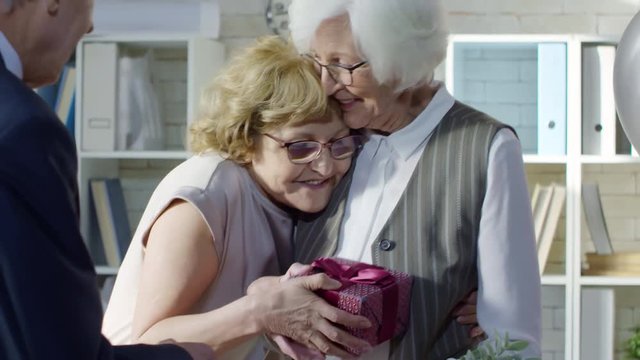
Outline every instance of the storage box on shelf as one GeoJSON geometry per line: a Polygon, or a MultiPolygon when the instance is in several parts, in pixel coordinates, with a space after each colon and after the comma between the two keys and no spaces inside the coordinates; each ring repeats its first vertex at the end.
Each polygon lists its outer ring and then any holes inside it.
{"type": "MultiPolygon", "coordinates": [[[[452,35],[445,70],[447,85],[455,97],[515,127],[523,146],[525,166],[530,192],[534,192],[536,185],[547,186],[552,183],[563,185],[566,190],[565,204],[559,218],[542,279],[543,289],[543,359],[583,359],[597,352],[584,348],[589,354],[581,353],[581,340],[584,330],[584,319],[581,308],[585,290],[593,287],[605,289],[615,288],[615,299],[603,313],[621,313],[620,303],[627,302],[640,306],[640,301],[628,295],[640,290],[640,277],[600,276],[586,276],[582,274],[586,252],[594,251],[582,213],[581,187],[584,181],[600,183],[605,214],[615,251],[631,250],[640,251],[640,160],[631,155],[631,149],[616,119],[612,93],[611,78],[616,39],[573,35],[452,35]],[[554,304],[553,318],[544,304],[554,304]]],[[[618,359],[622,327],[614,326],[613,344],[607,349],[614,349],[618,359]]],[[[613,352],[607,358],[614,358],[613,352]]]]}
{"type": "MultiPolygon", "coordinates": [[[[214,77],[225,61],[224,46],[218,41],[191,34],[138,34],[105,36],[87,36],[77,47],[77,66],[78,70],[76,120],[76,140],[79,156],[79,180],[81,207],[81,230],[91,249],[99,246],[101,241],[91,223],[91,206],[89,192],[89,180],[96,178],[120,178],[125,198],[129,223],[135,229],[148,198],[159,181],[170,169],[189,156],[186,146],[186,133],[189,123],[195,119],[201,92],[207,83],[214,77]]],[[[116,269],[108,267],[98,267],[99,272],[114,273],[116,269]]]]}

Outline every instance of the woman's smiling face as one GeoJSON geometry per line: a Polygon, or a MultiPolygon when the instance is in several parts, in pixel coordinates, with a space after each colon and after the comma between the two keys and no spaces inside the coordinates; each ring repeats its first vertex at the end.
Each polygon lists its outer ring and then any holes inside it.
{"type": "MultiPolygon", "coordinates": [[[[391,108],[391,102],[397,98],[392,88],[384,84],[379,84],[368,65],[364,65],[352,71],[352,81],[348,86],[335,81],[326,70],[320,70],[321,82],[326,93],[336,99],[340,104],[345,122],[350,128],[357,129],[363,128],[376,129],[386,116],[386,110],[391,108]]],[[[358,54],[347,14],[325,20],[321,23],[316,31],[311,43],[311,55],[321,64],[337,64],[349,66],[367,60],[358,54]]]]}
{"type": "Polygon", "coordinates": [[[322,143],[328,143],[349,135],[349,129],[334,111],[330,114],[331,120],[322,120],[310,122],[297,126],[284,127],[268,132],[273,138],[263,135],[258,136],[249,169],[252,176],[267,196],[274,202],[283,207],[294,208],[304,212],[313,213],[323,210],[328,203],[332,192],[349,168],[351,164],[351,157],[339,160],[333,158],[328,148],[324,147],[318,158],[306,164],[293,164],[289,158],[287,148],[280,145],[274,138],[286,143],[305,140],[310,140],[322,143]]]}

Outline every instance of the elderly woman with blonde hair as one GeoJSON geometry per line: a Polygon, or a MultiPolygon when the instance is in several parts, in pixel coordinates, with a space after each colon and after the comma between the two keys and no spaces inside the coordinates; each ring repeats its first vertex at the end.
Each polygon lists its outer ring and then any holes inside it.
{"type": "Polygon", "coordinates": [[[262,333],[284,334],[311,346],[326,349],[339,356],[348,356],[341,346],[328,346],[329,338],[344,347],[367,348],[367,343],[346,333],[337,326],[368,327],[368,320],[334,308],[315,295],[312,290],[336,288],[341,285],[322,274],[298,277],[285,282],[275,281],[268,289],[247,295],[247,288],[259,277],[283,274],[292,262],[293,211],[318,212],[326,206],[333,190],[350,167],[351,159],[359,144],[359,136],[344,125],[336,101],[327,100],[310,60],[299,56],[291,46],[274,37],[266,37],[233,60],[203,97],[200,119],[191,127],[192,147],[198,153],[172,170],[156,188],[142,217],[119,272],[104,319],[103,332],[115,344],[126,344],[138,342],[157,343],[169,340],[207,343],[223,359],[263,359],[263,348],[256,344],[262,333]]]}
{"type": "Polygon", "coordinates": [[[491,338],[496,333],[529,342],[525,355],[540,356],[541,319],[540,284],[531,212],[520,145],[513,129],[482,113],[455,100],[441,82],[433,81],[434,69],[446,55],[447,35],[444,12],[440,0],[293,0],[289,9],[291,36],[299,52],[313,59],[325,92],[340,103],[346,125],[354,129],[363,129],[367,138],[353,171],[337,189],[323,214],[309,222],[299,222],[296,234],[296,261],[307,263],[319,256],[336,256],[375,264],[410,273],[414,278],[409,329],[404,335],[375,348],[365,359],[442,359],[460,355],[473,345],[467,329],[452,319],[456,304],[474,289],[478,289],[477,310],[479,324],[491,338]]]}

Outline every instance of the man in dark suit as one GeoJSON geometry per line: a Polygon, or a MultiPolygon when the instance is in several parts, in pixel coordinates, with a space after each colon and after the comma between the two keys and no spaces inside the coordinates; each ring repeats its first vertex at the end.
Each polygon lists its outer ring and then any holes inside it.
{"type": "Polygon", "coordinates": [[[201,344],[138,345],[114,347],[101,334],[102,311],[93,264],[80,234],[78,221],[77,158],[72,138],[55,115],[31,88],[54,82],[82,36],[91,31],[93,0],[2,0],[0,7],[0,359],[59,359],[68,360],[121,359],[210,359],[214,355],[209,347],[201,344]]]}

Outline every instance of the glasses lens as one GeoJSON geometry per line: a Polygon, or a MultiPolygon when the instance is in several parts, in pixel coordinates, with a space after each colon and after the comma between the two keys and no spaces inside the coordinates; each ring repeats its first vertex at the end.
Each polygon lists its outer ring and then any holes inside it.
{"type": "Polygon", "coordinates": [[[304,163],[313,160],[322,149],[322,145],[319,143],[311,141],[302,141],[300,142],[293,143],[288,146],[288,151],[289,157],[292,162],[299,163],[304,163]]]}
{"type": "Polygon", "coordinates": [[[349,136],[336,140],[331,146],[331,152],[332,156],[336,159],[344,159],[350,157],[356,150],[360,143],[360,136],[349,136]]]}
{"type": "Polygon", "coordinates": [[[348,70],[339,66],[331,65],[326,66],[328,72],[335,81],[340,83],[344,85],[351,85],[351,78],[352,80],[351,72],[348,70]]]}

